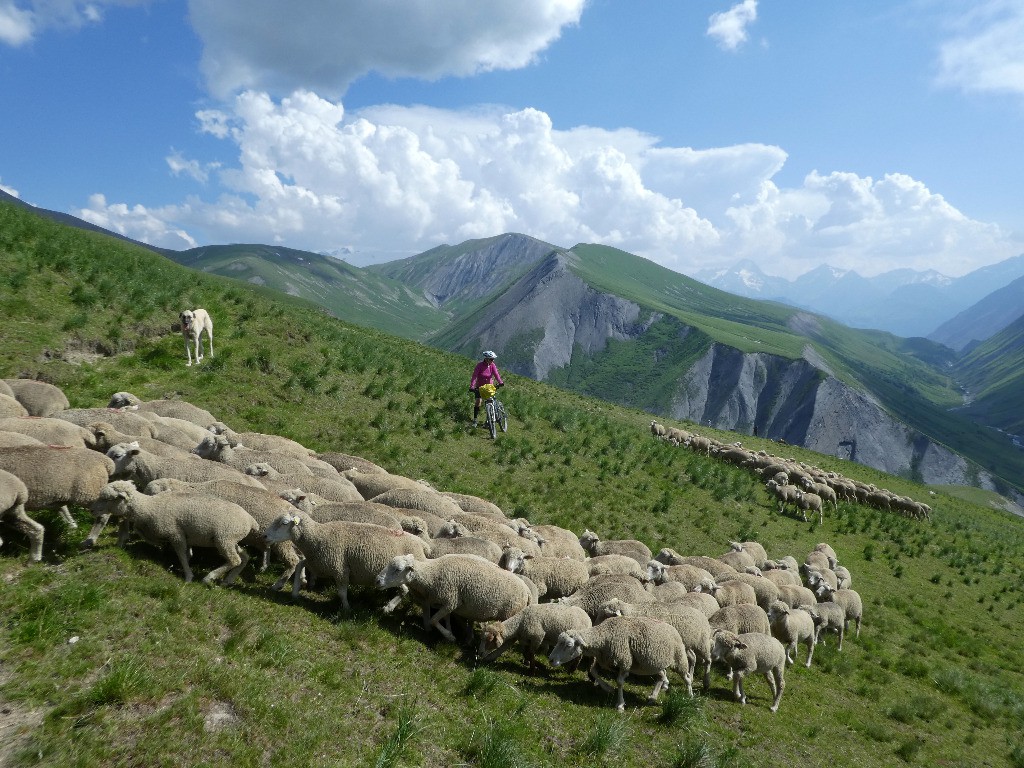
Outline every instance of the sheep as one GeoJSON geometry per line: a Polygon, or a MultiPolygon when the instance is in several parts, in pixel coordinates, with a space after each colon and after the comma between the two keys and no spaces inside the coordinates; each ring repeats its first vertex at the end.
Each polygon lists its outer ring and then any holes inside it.
{"type": "MultiPolygon", "coordinates": [[[[309,460],[312,455],[311,451],[297,441],[281,436],[256,432],[236,432],[219,420],[207,426],[207,430],[215,434],[223,435],[228,438],[233,447],[243,447],[260,451],[270,451],[290,455],[301,460],[309,460]]],[[[337,472],[336,468],[330,465],[333,470],[337,472]]]]}
{"type": "Polygon", "coordinates": [[[587,554],[580,544],[577,535],[569,530],[552,524],[532,525],[533,532],[542,540],[541,549],[543,555],[551,557],[564,557],[582,561],[587,559],[587,554]]]}
{"type": "Polygon", "coordinates": [[[524,575],[537,585],[539,596],[552,600],[567,596],[584,587],[589,579],[588,567],[581,561],[532,555],[525,553],[520,548],[508,547],[503,552],[498,565],[509,571],[524,575]]]}
{"type": "Polygon", "coordinates": [[[843,607],[831,601],[812,604],[805,604],[798,607],[802,610],[808,611],[813,620],[816,628],[815,643],[825,644],[822,635],[829,630],[834,630],[839,636],[838,650],[841,651],[845,633],[846,619],[846,613],[843,607]]]}
{"type": "Polygon", "coordinates": [[[28,412],[28,416],[51,417],[63,410],[69,408],[70,404],[65,394],[59,387],[45,382],[28,379],[4,379],[9,391],[4,393],[14,397],[28,412]]]}
{"type": "Polygon", "coordinates": [[[48,445],[89,448],[95,446],[95,437],[91,432],[83,427],[56,418],[42,417],[9,417],[0,419],[0,430],[24,434],[35,438],[41,442],[48,445]]]}
{"type": "Polygon", "coordinates": [[[814,549],[805,558],[803,570],[812,569],[822,571],[831,568],[834,563],[824,552],[814,549]]]}
{"type": "Polygon", "coordinates": [[[364,458],[337,452],[317,453],[317,458],[330,464],[340,473],[353,469],[357,470],[364,473],[389,474],[385,469],[374,463],[364,458]]]}
{"type": "Polygon", "coordinates": [[[157,438],[159,434],[159,425],[133,411],[107,408],[83,408],[79,409],[67,409],[58,413],[54,417],[88,429],[92,423],[102,422],[110,425],[119,432],[129,436],[128,440],[143,437],[151,439],[157,438]]]}
{"type": "Polygon", "coordinates": [[[330,502],[313,505],[294,501],[289,498],[281,497],[297,508],[310,514],[313,519],[321,523],[340,521],[365,523],[395,530],[403,530],[398,516],[393,514],[396,510],[387,506],[364,501],[352,502],[330,502]]]}
{"type": "Polygon", "coordinates": [[[717,559],[730,566],[738,572],[742,572],[745,568],[755,566],[755,562],[753,556],[749,553],[743,550],[735,550],[735,549],[721,555],[717,559]]]}
{"type": "Polygon", "coordinates": [[[797,490],[796,502],[801,511],[803,521],[807,522],[807,512],[811,511],[812,513],[816,511],[819,515],[819,524],[823,524],[823,504],[822,497],[817,494],[797,490]]]}
{"type": "Polygon", "coordinates": [[[0,379],[0,394],[11,397],[15,396],[13,391],[5,379],[0,379]]]}
{"type": "Polygon", "coordinates": [[[645,582],[649,579],[646,571],[635,559],[625,555],[609,554],[586,559],[584,562],[587,567],[590,577],[611,574],[622,574],[631,576],[640,582],[645,582]]]}
{"type": "Polygon", "coordinates": [[[655,559],[668,565],[680,565],[687,564],[696,566],[709,572],[716,578],[723,573],[731,573],[737,570],[718,559],[705,556],[681,556],[675,550],[668,548],[660,550],[655,559]]]}
{"type": "Polygon", "coordinates": [[[840,589],[850,589],[852,586],[852,576],[850,572],[846,567],[837,564],[833,570],[837,579],[837,587],[840,589]]]}
{"type": "Polygon", "coordinates": [[[838,577],[835,572],[828,568],[820,569],[809,567],[804,567],[807,585],[813,590],[816,589],[818,584],[823,582],[834,588],[838,588],[838,577]]]}
{"type": "Polygon", "coordinates": [[[260,462],[247,466],[244,470],[245,474],[255,478],[266,487],[279,493],[296,487],[332,502],[360,502],[365,500],[347,479],[340,475],[332,477],[323,477],[303,472],[280,472],[266,462],[260,462]]]}
{"type": "Polygon", "coordinates": [[[426,605],[437,605],[439,609],[428,617],[425,611],[426,627],[434,626],[448,641],[455,642],[455,636],[441,624],[441,620],[453,615],[473,621],[503,621],[515,615],[534,602],[530,590],[521,578],[479,558],[469,555],[453,554],[430,560],[418,560],[412,555],[400,555],[393,558],[376,576],[377,589],[405,587],[420,597],[426,605]]]}
{"type": "Polygon", "coordinates": [[[589,530],[585,530],[579,538],[579,543],[591,557],[608,554],[621,554],[634,558],[643,568],[652,558],[651,549],[639,541],[630,539],[624,540],[600,540],[597,534],[589,530]]]}
{"type": "Polygon", "coordinates": [[[617,689],[616,710],[625,711],[623,686],[629,674],[647,676],[656,675],[658,679],[648,700],[655,704],[661,691],[669,686],[667,671],[672,669],[682,676],[692,696],[692,677],[685,647],[676,629],[666,623],[640,616],[624,617],[616,616],[588,629],[566,631],[559,635],[556,645],[549,655],[549,661],[556,666],[564,665],[582,655],[594,658],[595,663],[590,672],[592,678],[603,690],[611,691],[612,687],[599,676],[598,668],[616,673],[617,689]]]}
{"type": "Polygon", "coordinates": [[[268,547],[262,535],[268,526],[281,515],[292,511],[289,503],[267,490],[234,481],[219,480],[191,483],[171,478],[162,478],[150,482],[142,489],[146,495],[156,495],[167,492],[194,493],[213,495],[242,507],[255,519],[259,527],[255,534],[246,538],[242,543],[259,548],[263,554],[260,571],[267,569],[271,552],[284,563],[288,574],[292,573],[300,558],[290,541],[268,547]]]}
{"type": "Polygon", "coordinates": [[[718,603],[712,595],[704,592],[690,592],[671,601],[671,604],[683,605],[697,609],[709,618],[721,609],[718,603]]]}
{"type": "Polygon", "coordinates": [[[767,552],[763,546],[759,542],[753,541],[748,541],[740,542],[730,541],[730,547],[735,551],[746,552],[753,560],[753,564],[761,569],[768,560],[767,552]]]}
{"type": "Polygon", "coordinates": [[[615,574],[592,577],[583,587],[570,595],[559,599],[560,604],[574,605],[583,609],[594,620],[597,615],[601,605],[614,598],[619,598],[626,602],[635,603],[653,602],[655,598],[640,583],[630,576],[615,574]]]}
{"type": "MultiPolygon", "coordinates": [[[[0,470],[0,520],[9,524],[29,538],[30,546],[29,560],[38,563],[42,558],[42,551],[44,540],[44,527],[29,517],[26,512],[25,507],[29,498],[29,492],[24,482],[15,475],[5,470],[0,470]]],[[[0,547],[4,543],[0,538],[0,547]]]]}
{"type": "MultiPolygon", "coordinates": [[[[304,558],[302,565],[318,576],[333,579],[344,610],[349,611],[348,589],[350,585],[372,586],[377,576],[396,556],[407,555],[411,558],[425,559],[424,546],[420,539],[410,534],[369,524],[344,522],[318,523],[305,513],[294,511],[282,515],[265,530],[264,537],[269,542],[282,542],[291,540],[304,558]]],[[[297,568],[293,578],[292,598],[298,598],[301,568],[297,568]]]]}
{"type": "Polygon", "coordinates": [[[503,553],[502,548],[494,542],[474,536],[461,536],[453,538],[425,538],[425,550],[428,558],[435,559],[448,554],[460,554],[475,555],[496,564],[500,563],[503,553]]]}
{"type": "Polygon", "coordinates": [[[462,536],[473,536],[490,541],[502,548],[513,547],[521,549],[529,555],[540,556],[540,547],[532,541],[519,535],[516,531],[506,526],[499,525],[494,527],[481,526],[474,530],[469,529],[461,522],[454,519],[442,525],[435,538],[456,538],[462,536]]]}
{"type": "Polygon", "coordinates": [[[807,491],[816,495],[822,499],[823,505],[828,502],[833,503],[835,510],[838,511],[837,495],[833,488],[825,483],[818,482],[811,478],[802,478],[802,484],[807,491]]]}
{"type": "Polygon", "coordinates": [[[0,393],[0,417],[4,418],[11,417],[23,417],[29,415],[26,408],[12,396],[0,393]]]}
{"type": "Polygon", "coordinates": [[[827,542],[821,542],[816,545],[812,551],[823,554],[828,559],[828,567],[833,568],[838,564],[838,557],[834,549],[827,542]]]}
{"type": "Polygon", "coordinates": [[[767,568],[762,573],[763,577],[774,583],[779,587],[786,586],[801,586],[802,582],[798,574],[787,569],[767,568]]]}
{"type": "Polygon", "coordinates": [[[489,501],[480,497],[466,494],[450,492],[441,492],[441,494],[455,502],[464,512],[479,515],[485,515],[503,519],[506,517],[501,508],[489,501]]]}
{"type": "MultiPolygon", "coordinates": [[[[718,602],[721,607],[744,604],[757,605],[757,597],[753,587],[741,581],[728,581],[721,584],[714,582],[708,589],[718,602]]],[[[697,587],[701,592],[705,591],[704,585],[697,587]]]]}
{"type": "Polygon", "coordinates": [[[758,576],[745,573],[737,573],[735,574],[724,574],[717,579],[719,584],[739,581],[749,585],[754,591],[757,603],[762,609],[767,610],[768,606],[779,597],[779,589],[774,583],[762,576],[758,576]]]}
{"type": "Polygon", "coordinates": [[[152,497],[141,494],[130,481],[118,480],[105,486],[92,506],[93,513],[102,517],[121,516],[150,543],[157,546],[170,545],[178,556],[186,583],[194,580],[188,556],[192,547],[211,547],[217,549],[226,562],[208,573],[203,582],[209,585],[222,577],[225,585],[231,584],[249,561],[249,556],[239,543],[259,530],[259,524],[241,506],[212,495],[168,492],[152,497]]]}
{"type": "Polygon", "coordinates": [[[750,633],[771,634],[771,629],[767,613],[757,605],[742,604],[724,607],[709,617],[709,624],[713,630],[725,630],[739,634],[750,633]]]}
{"type": "Polygon", "coordinates": [[[39,440],[33,437],[19,433],[4,431],[0,431],[0,448],[7,448],[20,447],[30,445],[41,446],[46,444],[39,440]]]}
{"type": "MultiPolygon", "coordinates": [[[[364,499],[368,500],[390,491],[398,489],[409,489],[421,491],[430,491],[426,485],[414,479],[399,475],[370,472],[362,472],[356,469],[351,469],[341,473],[345,477],[355,486],[364,499]]],[[[448,499],[452,506],[456,507],[456,513],[463,511],[455,503],[448,499]]]]}
{"type": "Polygon", "coordinates": [[[791,586],[787,585],[779,587],[779,600],[792,608],[796,608],[803,604],[812,603],[816,601],[816,597],[813,591],[803,586],[791,586]]]}
{"type": "Polygon", "coordinates": [[[682,564],[684,565],[669,566],[652,559],[647,566],[647,579],[656,584],[662,584],[668,582],[678,582],[684,585],[687,591],[691,591],[699,584],[713,581],[712,575],[707,571],[692,565],[682,564]]]}
{"type": "Polygon", "coordinates": [[[779,512],[783,513],[787,504],[796,504],[797,500],[797,494],[801,493],[800,488],[794,484],[781,485],[773,479],[766,482],[766,487],[780,501],[779,512]]]}
{"type": "Polygon", "coordinates": [[[312,475],[311,471],[302,461],[283,454],[239,448],[232,448],[228,439],[221,435],[208,434],[200,443],[193,448],[192,452],[203,458],[224,464],[240,472],[245,472],[246,468],[257,463],[265,463],[282,473],[296,473],[302,475],[312,475]]]}
{"type": "Polygon", "coordinates": [[[104,453],[115,445],[130,442],[135,442],[139,444],[140,448],[155,455],[180,460],[192,460],[199,461],[200,459],[188,451],[152,437],[137,436],[118,431],[111,423],[100,421],[90,423],[85,427],[92,433],[94,440],[93,448],[104,453]]]}
{"type": "Polygon", "coordinates": [[[858,592],[851,589],[836,589],[825,583],[820,583],[815,591],[819,601],[824,602],[831,601],[843,608],[844,613],[843,632],[844,635],[851,620],[855,621],[856,629],[855,637],[859,639],[863,610],[862,600],[858,592]]]}
{"type": "Polygon", "coordinates": [[[158,456],[141,449],[138,442],[116,444],[106,452],[106,456],[114,462],[116,474],[133,480],[142,487],[154,480],[164,478],[173,478],[189,482],[200,482],[219,479],[237,482],[264,488],[257,480],[220,463],[201,459],[179,460],[158,456]]]}
{"type": "Polygon", "coordinates": [[[193,423],[205,429],[218,420],[210,412],[186,401],[169,399],[161,399],[149,401],[142,401],[134,395],[128,392],[118,392],[113,395],[108,403],[108,408],[115,408],[134,407],[140,414],[147,413],[153,413],[159,416],[182,419],[193,423]]]}
{"type": "Polygon", "coordinates": [[[115,464],[106,456],[85,448],[38,446],[29,446],[0,449],[0,468],[18,477],[27,487],[29,494],[26,510],[58,509],[61,517],[70,528],[78,528],[69,510],[69,506],[89,507],[95,500],[115,470],[115,464]]]}
{"type": "Polygon", "coordinates": [[[706,615],[698,609],[678,604],[654,603],[631,604],[617,599],[612,599],[601,606],[598,616],[601,622],[614,616],[643,616],[663,621],[674,627],[679,633],[688,655],[693,654],[691,662],[691,673],[695,673],[698,666],[703,668],[702,678],[704,691],[709,691],[710,681],[712,641],[712,630],[706,615]]]}
{"type": "Polygon", "coordinates": [[[187,366],[191,367],[193,363],[190,343],[195,346],[196,364],[203,360],[201,339],[202,333],[206,332],[209,349],[209,356],[214,358],[213,345],[213,322],[208,312],[202,308],[182,310],[179,314],[179,318],[186,351],[188,359],[187,366]]]}
{"type": "Polygon", "coordinates": [[[654,420],[652,420],[650,424],[650,429],[653,436],[657,437],[662,438],[666,436],[666,429],[663,425],[659,423],[654,420]]]}
{"type": "Polygon", "coordinates": [[[780,641],[771,636],[757,633],[746,633],[740,634],[724,631],[718,631],[714,633],[713,648],[713,656],[727,665],[733,674],[733,689],[735,698],[742,704],[746,703],[747,698],[743,688],[743,677],[752,673],[764,674],[774,697],[770,712],[777,712],[785,685],[784,677],[787,655],[780,641]]]}
{"type": "Polygon", "coordinates": [[[816,630],[813,619],[809,613],[796,607],[788,605],[780,601],[776,601],[769,607],[768,618],[771,628],[771,634],[782,643],[786,650],[787,663],[791,665],[795,664],[798,651],[798,644],[802,642],[807,645],[807,659],[805,663],[806,669],[811,666],[814,651],[816,630]]]}
{"type": "Polygon", "coordinates": [[[503,621],[486,622],[482,625],[479,653],[483,654],[481,661],[489,662],[494,660],[515,643],[519,643],[523,650],[524,658],[532,674],[538,667],[535,654],[552,649],[561,632],[591,628],[592,623],[588,615],[580,608],[553,603],[527,605],[522,611],[503,621]]]}
{"type": "MultiPolygon", "coordinates": [[[[459,506],[451,500],[443,496],[439,493],[423,486],[416,487],[396,488],[368,498],[369,501],[401,509],[424,511],[448,520],[459,517],[464,514],[459,506]]],[[[357,489],[361,494],[365,493],[357,484],[357,489]]]]}
{"type": "Polygon", "coordinates": [[[175,447],[190,451],[210,433],[206,430],[190,421],[178,418],[166,417],[147,412],[141,415],[149,422],[156,431],[156,438],[175,447]]]}

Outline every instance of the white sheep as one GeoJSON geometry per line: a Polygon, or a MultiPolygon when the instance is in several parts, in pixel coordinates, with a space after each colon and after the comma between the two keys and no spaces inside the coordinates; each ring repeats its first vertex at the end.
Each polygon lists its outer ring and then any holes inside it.
{"type": "Polygon", "coordinates": [[[657,437],[662,438],[666,436],[666,429],[663,425],[659,423],[654,420],[652,420],[650,424],[650,430],[653,436],[657,437]]]}
{"type": "Polygon", "coordinates": [[[442,495],[454,501],[464,511],[471,514],[483,515],[487,515],[501,519],[506,517],[505,513],[494,503],[480,497],[474,495],[451,492],[441,492],[442,495]]]}
{"type": "Polygon", "coordinates": [[[30,416],[41,417],[50,417],[70,407],[70,403],[62,390],[58,387],[49,383],[30,379],[4,379],[8,389],[5,393],[15,398],[27,411],[30,416]]]}
{"type": "Polygon", "coordinates": [[[190,482],[200,482],[219,479],[237,482],[263,488],[258,481],[222,463],[200,459],[181,460],[158,456],[143,450],[136,441],[118,444],[109,449],[106,454],[115,464],[115,473],[133,480],[139,485],[143,487],[154,480],[164,478],[173,478],[190,482]]]}
{"type": "Polygon", "coordinates": [[[202,308],[181,310],[179,317],[187,355],[188,359],[187,366],[193,366],[191,346],[195,346],[195,362],[198,363],[203,360],[201,337],[205,330],[209,347],[209,356],[214,358],[213,343],[213,322],[208,312],[202,308]]]}
{"type": "Polygon", "coordinates": [[[716,578],[723,573],[731,573],[737,570],[718,559],[702,555],[686,556],[681,555],[671,548],[663,548],[654,559],[669,565],[679,565],[688,564],[702,568],[710,573],[716,578]]]}
{"type": "MultiPolygon", "coordinates": [[[[340,473],[345,477],[355,486],[364,499],[369,500],[380,495],[396,489],[407,489],[423,491],[431,491],[429,487],[417,480],[400,475],[387,473],[383,474],[375,472],[363,472],[356,469],[351,469],[340,473]]],[[[456,514],[462,512],[461,508],[450,499],[445,499],[456,509],[450,514],[456,514]]]]}
{"type": "Polygon", "coordinates": [[[744,604],[757,605],[757,596],[753,588],[748,584],[736,580],[721,583],[713,582],[710,586],[698,585],[697,590],[702,592],[707,591],[715,597],[721,607],[731,606],[744,604]]]}
{"type": "Polygon", "coordinates": [[[216,549],[225,560],[225,564],[213,570],[202,581],[210,585],[223,576],[223,584],[231,584],[250,559],[239,543],[259,530],[258,523],[240,506],[211,495],[169,492],[152,497],[140,493],[131,482],[121,480],[106,485],[92,506],[94,513],[104,517],[121,516],[148,542],[157,546],[171,545],[179,559],[187,583],[194,580],[188,557],[192,547],[211,547],[216,549]]]}
{"type": "Polygon", "coordinates": [[[823,502],[821,497],[817,494],[798,490],[796,496],[796,503],[801,511],[803,521],[808,521],[807,514],[808,511],[819,513],[819,524],[823,524],[823,502]]]}
{"type": "Polygon", "coordinates": [[[640,541],[631,539],[619,540],[601,540],[597,534],[589,530],[585,530],[579,538],[579,543],[591,557],[608,554],[622,554],[635,559],[643,568],[652,558],[651,549],[640,541]]]}
{"type": "Polygon", "coordinates": [[[772,602],[779,598],[779,588],[771,581],[761,576],[744,573],[737,573],[733,574],[723,574],[716,580],[720,585],[731,582],[741,582],[750,586],[754,592],[757,604],[766,611],[772,602]]]}
{"type": "Polygon", "coordinates": [[[524,658],[531,672],[538,670],[536,654],[550,650],[554,646],[562,632],[590,628],[592,624],[588,615],[580,608],[556,603],[528,604],[522,611],[503,621],[486,622],[481,626],[479,652],[483,655],[480,661],[487,662],[493,661],[514,644],[518,643],[522,647],[524,658]]]}
{"type": "Polygon", "coordinates": [[[95,444],[95,437],[89,430],[75,424],[57,418],[45,417],[9,417],[0,419],[0,431],[7,431],[28,435],[47,445],[89,448],[93,448],[95,444]]]}
{"type": "Polygon", "coordinates": [[[582,561],[587,559],[587,554],[580,544],[577,535],[570,530],[551,524],[532,525],[533,532],[543,541],[540,552],[545,556],[554,557],[565,557],[582,561]]]}
{"type": "MultiPolygon", "coordinates": [[[[344,609],[349,611],[348,590],[350,585],[373,586],[377,576],[396,556],[403,555],[424,559],[425,555],[422,541],[417,537],[403,532],[368,524],[343,522],[318,523],[306,514],[298,511],[284,514],[272,523],[263,534],[268,542],[280,542],[291,540],[304,558],[304,567],[310,569],[316,576],[333,579],[344,609]]],[[[297,567],[293,579],[292,597],[298,597],[302,569],[297,567]]]]}
{"type": "Polygon", "coordinates": [[[352,469],[366,473],[389,474],[386,469],[364,458],[339,452],[328,452],[316,454],[319,459],[332,465],[340,474],[352,469]]]}
{"type": "Polygon", "coordinates": [[[650,602],[655,600],[654,595],[649,592],[633,577],[620,574],[610,574],[593,577],[580,589],[568,596],[558,599],[561,603],[582,608],[594,620],[601,606],[609,600],[616,598],[632,603],[650,602]]]}
{"type": "Polygon", "coordinates": [[[12,396],[0,393],[0,417],[6,418],[9,417],[23,417],[29,415],[26,408],[12,396]]]}
{"type": "Polygon", "coordinates": [[[706,570],[689,564],[670,566],[655,560],[650,560],[647,566],[647,579],[656,584],[663,584],[667,582],[677,582],[683,584],[687,591],[693,591],[697,585],[713,581],[713,576],[706,570]]]}
{"type": "Polygon", "coordinates": [[[730,546],[735,551],[746,552],[753,560],[753,565],[759,568],[763,568],[764,564],[768,561],[767,553],[764,547],[759,542],[753,541],[747,541],[741,542],[731,541],[730,546]]]}
{"type": "MultiPolygon", "coordinates": [[[[218,421],[208,425],[207,430],[215,434],[225,435],[234,448],[240,446],[259,451],[269,451],[286,454],[302,460],[309,460],[313,454],[309,449],[292,439],[281,436],[256,432],[236,432],[222,422],[218,421]]],[[[337,468],[330,466],[337,472],[337,468]]]]}
{"type": "Polygon", "coordinates": [[[839,605],[844,612],[843,635],[847,631],[849,622],[854,620],[856,627],[855,637],[859,638],[863,612],[863,603],[859,593],[851,589],[837,589],[824,582],[818,584],[815,592],[819,601],[824,602],[831,601],[839,605]]]}
{"type": "Polygon", "coordinates": [[[686,649],[690,663],[691,674],[694,678],[699,667],[702,671],[701,676],[705,693],[710,687],[712,639],[712,629],[706,615],[700,610],[676,603],[649,603],[633,604],[616,599],[612,599],[601,606],[598,616],[600,622],[615,616],[643,616],[666,622],[678,631],[686,649]]]}
{"type": "Polygon", "coordinates": [[[187,401],[170,399],[161,399],[149,401],[143,401],[131,393],[122,391],[114,394],[108,403],[108,408],[135,408],[140,415],[152,413],[162,417],[184,419],[205,429],[218,420],[208,411],[187,401]]]}
{"type": "Polygon", "coordinates": [[[521,549],[529,554],[536,556],[540,555],[540,547],[534,542],[522,536],[510,527],[499,524],[495,526],[479,525],[471,530],[464,525],[467,515],[457,520],[453,519],[442,525],[434,538],[453,538],[469,536],[473,536],[493,542],[503,549],[512,547],[521,549]]]}
{"type": "Polygon", "coordinates": [[[244,473],[249,466],[259,463],[264,463],[283,473],[296,473],[300,475],[312,475],[310,468],[302,461],[288,455],[265,451],[258,451],[245,448],[233,448],[226,436],[209,433],[191,451],[197,455],[208,460],[218,462],[244,473]]]}
{"type": "Polygon", "coordinates": [[[351,483],[341,475],[330,477],[311,475],[307,472],[280,472],[266,462],[260,462],[247,466],[244,470],[245,474],[255,478],[269,489],[280,493],[286,490],[297,488],[332,502],[363,502],[363,498],[351,483]]]}
{"type": "Polygon", "coordinates": [[[620,617],[616,616],[588,629],[566,631],[560,635],[554,648],[549,655],[549,662],[558,667],[582,656],[592,657],[595,663],[590,672],[592,678],[604,691],[614,690],[598,673],[598,669],[614,672],[617,685],[616,709],[623,712],[625,707],[623,687],[628,675],[657,676],[657,681],[648,699],[652,703],[656,702],[661,691],[669,686],[668,669],[676,671],[686,682],[688,690],[692,696],[692,676],[686,650],[677,630],[664,622],[644,617],[620,617]]]}
{"type": "Polygon", "coordinates": [[[70,528],[78,528],[71,515],[69,506],[89,507],[95,500],[115,470],[115,464],[104,455],[85,448],[38,446],[29,446],[0,449],[0,468],[18,477],[27,487],[29,495],[26,510],[58,509],[61,517],[70,528]]]}
{"type": "MultiPolygon", "coordinates": [[[[10,525],[28,537],[30,542],[30,560],[36,562],[42,560],[42,551],[44,539],[44,530],[43,526],[29,517],[26,512],[25,507],[29,498],[29,493],[25,483],[13,474],[4,470],[0,470],[0,520],[10,525]]],[[[0,547],[4,543],[0,538],[0,547]]]]}
{"type": "Polygon", "coordinates": [[[530,589],[521,578],[475,556],[453,554],[430,560],[418,560],[412,555],[395,556],[377,576],[376,584],[379,589],[403,587],[420,597],[425,607],[429,605],[439,606],[425,621],[425,625],[434,627],[448,640],[454,642],[455,636],[441,624],[442,620],[454,615],[473,621],[503,621],[515,615],[534,602],[530,589]]]}
{"type": "Polygon", "coordinates": [[[773,695],[773,702],[769,711],[777,712],[785,685],[784,676],[787,656],[782,644],[774,637],[758,633],[739,634],[726,631],[718,631],[714,633],[713,648],[714,659],[723,661],[733,674],[733,689],[735,698],[742,704],[746,703],[747,698],[743,688],[743,680],[746,675],[754,673],[764,674],[773,695]]]}
{"type": "Polygon", "coordinates": [[[624,555],[614,554],[609,554],[586,559],[583,561],[587,568],[590,577],[612,574],[621,574],[631,576],[641,583],[649,581],[647,571],[633,558],[624,555]]]}
{"type": "Polygon", "coordinates": [[[131,442],[137,443],[141,449],[158,456],[180,460],[201,460],[186,449],[179,448],[169,443],[150,437],[132,435],[118,430],[111,423],[100,421],[90,423],[85,427],[93,434],[94,442],[94,449],[104,453],[116,445],[131,442]]]}
{"type": "Polygon", "coordinates": [[[712,630],[726,630],[737,634],[754,633],[771,634],[770,623],[766,612],[757,605],[741,604],[724,607],[708,618],[712,630]]]}
{"type": "Polygon", "coordinates": [[[816,631],[812,616],[808,612],[797,607],[790,606],[780,601],[776,601],[769,608],[768,616],[772,635],[782,643],[786,650],[787,664],[795,664],[799,643],[804,642],[807,647],[807,659],[804,666],[810,668],[812,661],[815,643],[816,631]]]}
{"type": "Polygon", "coordinates": [[[779,596],[778,599],[791,607],[795,608],[801,605],[816,602],[816,596],[813,591],[803,586],[784,585],[778,587],[779,596]]]}
{"type": "Polygon", "coordinates": [[[799,608],[806,611],[812,616],[816,628],[815,643],[825,644],[823,634],[828,631],[835,631],[839,637],[838,650],[841,651],[846,628],[846,613],[843,607],[832,601],[801,605],[799,608]]]}
{"type": "Polygon", "coordinates": [[[521,548],[509,547],[503,551],[499,565],[509,571],[524,575],[537,585],[539,596],[551,600],[567,596],[582,588],[590,578],[588,569],[585,563],[577,560],[539,556],[535,556],[524,552],[521,548]]]}
{"type": "MultiPolygon", "coordinates": [[[[425,540],[425,551],[428,558],[435,559],[450,554],[458,554],[475,555],[496,564],[500,563],[503,553],[503,549],[493,542],[476,536],[461,536],[453,538],[431,538],[420,535],[425,540]]],[[[408,530],[404,522],[403,528],[408,530]]]]}

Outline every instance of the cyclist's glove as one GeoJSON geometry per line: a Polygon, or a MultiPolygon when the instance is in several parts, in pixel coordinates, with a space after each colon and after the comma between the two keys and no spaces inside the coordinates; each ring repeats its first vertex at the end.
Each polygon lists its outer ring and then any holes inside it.
{"type": "Polygon", "coordinates": [[[504,383],[499,383],[497,386],[500,388],[504,386],[504,383]]]}

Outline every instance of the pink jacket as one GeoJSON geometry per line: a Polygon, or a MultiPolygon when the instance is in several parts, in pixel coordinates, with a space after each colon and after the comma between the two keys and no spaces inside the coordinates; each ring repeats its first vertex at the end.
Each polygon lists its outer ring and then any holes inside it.
{"type": "Polygon", "coordinates": [[[496,379],[498,384],[503,385],[504,383],[493,360],[485,360],[479,362],[474,369],[470,385],[470,389],[475,389],[484,384],[492,383],[492,379],[496,379]]]}

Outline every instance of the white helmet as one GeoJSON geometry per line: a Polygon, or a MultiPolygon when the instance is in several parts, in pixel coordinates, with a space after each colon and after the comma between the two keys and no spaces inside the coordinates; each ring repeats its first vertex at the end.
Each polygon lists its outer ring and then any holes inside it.
{"type": "Polygon", "coordinates": [[[482,357],[485,359],[494,360],[497,358],[497,354],[491,350],[487,350],[482,353],[482,357]]]}

